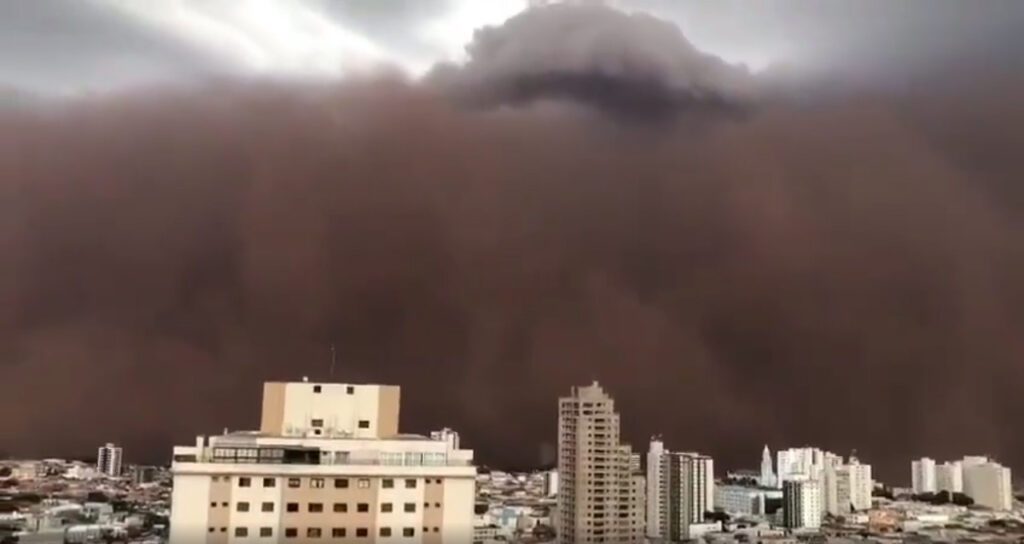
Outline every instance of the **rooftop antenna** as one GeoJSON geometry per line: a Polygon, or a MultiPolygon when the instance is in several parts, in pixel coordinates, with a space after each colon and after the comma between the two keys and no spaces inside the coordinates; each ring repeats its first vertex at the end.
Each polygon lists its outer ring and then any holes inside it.
{"type": "Polygon", "coordinates": [[[333,342],[330,347],[331,351],[331,363],[329,372],[329,376],[333,379],[333,375],[335,367],[336,361],[336,352],[335,345],[333,342]]]}

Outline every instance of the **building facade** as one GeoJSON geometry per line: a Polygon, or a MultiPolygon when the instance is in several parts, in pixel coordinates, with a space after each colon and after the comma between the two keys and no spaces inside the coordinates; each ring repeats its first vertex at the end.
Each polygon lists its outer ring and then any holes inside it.
{"type": "Polygon", "coordinates": [[[468,542],[472,540],[476,470],[472,462],[472,451],[453,448],[450,440],[398,434],[399,388],[392,386],[302,382],[264,384],[261,430],[197,438],[195,445],[175,447],[172,465],[173,484],[170,529],[170,544],[225,544],[239,542],[302,542],[322,539],[414,543],[468,542]]]}
{"type": "Polygon", "coordinates": [[[795,479],[801,480],[808,479],[817,479],[824,464],[826,452],[818,448],[804,447],[777,451],[777,458],[776,485],[781,488],[784,481],[795,479]]]}
{"type": "Polygon", "coordinates": [[[937,491],[936,470],[936,465],[935,460],[925,457],[911,462],[912,489],[914,494],[933,493],[937,491]]]}
{"type": "Polygon", "coordinates": [[[790,529],[816,529],[820,527],[822,516],[821,485],[817,480],[792,478],[783,482],[783,514],[784,526],[790,529]]]}
{"type": "Polygon", "coordinates": [[[1011,475],[1010,469],[992,461],[964,465],[963,471],[963,492],[974,500],[975,504],[995,510],[1011,510],[1013,503],[1013,495],[1011,475]]]}
{"type": "Polygon", "coordinates": [[[963,466],[961,461],[953,461],[944,463],[935,467],[936,491],[946,491],[950,493],[959,493],[963,492],[963,466]]]}
{"type": "Polygon", "coordinates": [[[112,477],[119,477],[122,473],[122,460],[123,452],[122,448],[111,443],[108,443],[98,449],[97,456],[97,470],[102,474],[112,477]]]}
{"type": "Polygon", "coordinates": [[[642,476],[636,473],[631,448],[620,443],[620,420],[612,398],[595,382],[589,386],[573,387],[569,396],[558,399],[558,514],[557,529],[559,541],[566,544],[575,544],[581,542],[613,543],[642,542],[644,537],[644,497],[642,476]]]}
{"type": "Polygon", "coordinates": [[[646,531],[648,538],[669,541],[680,541],[691,537],[690,525],[703,524],[705,512],[713,510],[715,498],[714,468],[712,458],[701,454],[686,452],[673,452],[666,450],[660,438],[653,438],[650,443],[647,455],[647,526],[646,531]]]}
{"type": "Polygon", "coordinates": [[[763,516],[767,514],[766,504],[769,499],[783,500],[783,492],[773,487],[752,487],[736,485],[716,485],[715,490],[714,509],[731,514],[763,516]]]}

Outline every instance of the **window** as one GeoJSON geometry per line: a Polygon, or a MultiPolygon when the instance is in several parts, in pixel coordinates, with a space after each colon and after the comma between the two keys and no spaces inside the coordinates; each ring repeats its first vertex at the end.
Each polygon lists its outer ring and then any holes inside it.
{"type": "Polygon", "coordinates": [[[347,478],[334,478],[334,488],[349,488],[349,482],[347,478]]]}
{"type": "Polygon", "coordinates": [[[263,478],[262,484],[264,488],[272,488],[276,487],[276,478],[263,478]]]}
{"type": "Polygon", "coordinates": [[[301,484],[301,480],[298,478],[289,478],[288,481],[288,487],[291,488],[299,488],[301,484]]]}
{"type": "Polygon", "coordinates": [[[226,507],[230,504],[227,502],[222,502],[221,505],[222,507],[226,507]]]}
{"type": "Polygon", "coordinates": [[[384,478],[386,479],[382,479],[382,488],[389,489],[394,488],[394,480],[389,478],[384,478]]]}
{"type": "Polygon", "coordinates": [[[381,503],[381,512],[384,513],[390,513],[393,511],[393,507],[392,503],[381,503]]]}
{"type": "Polygon", "coordinates": [[[321,489],[324,487],[324,479],[322,478],[311,478],[310,481],[310,485],[312,488],[321,489]]]}
{"type": "Polygon", "coordinates": [[[391,529],[388,527],[381,527],[379,530],[379,535],[382,537],[390,537],[391,535],[391,529]]]}
{"type": "Polygon", "coordinates": [[[413,489],[416,488],[417,480],[415,479],[406,479],[405,482],[405,488],[409,489],[413,489]]]}
{"type": "Polygon", "coordinates": [[[416,534],[414,528],[408,527],[404,528],[403,529],[403,537],[412,537],[416,534]]]}
{"type": "Polygon", "coordinates": [[[313,513],[319,513],[323,512],[323,503],[308,503],[308,512],[313,513]]]}
{"type": "Polygon", "coordinates": [[[322,428],[323,426],[323,419],[312,419],[311,422],[311,426],[315,428],[322,428]]]}
{"type": "Polygon", "coordinates": [[[249,512],[249,503],[247,502],[238,502],[236,505],[236,511],[239,512],[249,512]]]}
{"type": "Polygon", "coordinates": [[[251,478],[247,477],[240,477],[238,480],[238,486],[241,487],[250,487],[251,485],[251,478]]]}
{"type": "Polygon", "coordinates": [[[369,428],[370,424],[369,420],[359,420],[358,423],[358,428],[363,429],[367,429],[369,428]]]}
{"type": "Polygon", "coordinates": [[[429,508],[430,504],[428,502],[424,502],[423,504],[424,508],[429,508]]]}
{"type": "Polygon", "coordinates": [[[291,502],[286,504],[286,511],[289,512],[298,512],[299,510],[299,506],[297,502],[291,502]]]}
{"type": "Polygon", "coordinates": [[[349,395],[353,395],[354,393],[354,386],[350,386],[352,385],[346,387],[346,393],[349,395]]]}
{"type": "Polygon", "coordinates": [[[441,507],[441,503],[437,502],[435,502],[434,505],[435,508],[439,508],[441,507]]]}
{"type": "Polygon", "coordinates": [[[213,527],[209,527],[208,530],[208,532],[212,533],[215,532],[215,528],[213,527]]]}
{"type": "Polygon", "coordinates": [[[263,502],[261,505],[261,511],[264,512],[274,512],[274,503],[272,502],[263,502]]]}
{"type": "Polygon", "coordinates": [[[273,531],[272,527],[261,527],[260,529],[259,536],[262,537],[272,537],[273,535],[273,531]]]}
{"type": "Polygon", "coordinates": [[[370,487],[370,480],[366,478],[360,478],[357,483],[357,487],[361,489],[366,489],[370,487]]]}
{"type": "Polygon", "coordinates": [[[434,528],[433,526],[433,532],[435,533],[439,532],[439,528],[435,526],[434,528]]]}
{"type": "Polygon", "coordinates": [[[284,532],[285,537],[288,538],[293,538],[297,537],[298,532],[296,528],[286,528],[284,532]]]}
{"type": "Polygon", "coordinates": [[[369,511],[368,504],[369,503],[358,503],[357,506],[357,512],[364,513],[369,511]]]}
{"type": "Polygon", "coordinates": [[[309,538],[320,538],[322,533],[321,528],[307,528],[306,535],[309,538]]]}
{"type": "Polygon", "coordinates": [[[437,484],[442,484],[442,480],[440,479],[436,479],[435,482],[437,484]]]}
{"type": "Polygon", "coordinates": [[[226,527],[222,527],[218,530],[222,533],[225,533],[226,531],[226,527]]]}
{"type": "Polygon", "coordinates": [[[248,535],[248,531],[246,527],[236,527],[234,530],[234,536],[237,537],[247,537],[248,535]]]}
{"type": "Polygon", "coordinates": [[[404,503],[404,512],[409,513],[415,513],[416,511],[416,504],[414,503],[404,503]]]}
{"type": "Polygon", "coordinates": [[[331,532],[332,538],[342,538],[346,537],[346,528],[333,528],[331,532]]]}
{"type": "Polygon", "coordinates": [[[216,507],[217,505],[217,503],[215,502],[211,502],[210,505],[212,507],[216,507]]]}
{"type": "Polygon", "coordinates": [[[368,529],[364,528],[357,528],[356,531],[356,536],[359,537],[367,537],[368,535],[368,529]]]}
{"type": "Polygon", "coordinates": [[[334,503],[333,506],[333,512],[338,513],[346,513],[348,512],[347,503],[334,503]]]}
{"type": "Polygon", "coordinates": [[[322,389],[323,388],[319,385],[315,385],[314,387],[313,385],[313,392],[316,393],[321,393],[322,389]]]}

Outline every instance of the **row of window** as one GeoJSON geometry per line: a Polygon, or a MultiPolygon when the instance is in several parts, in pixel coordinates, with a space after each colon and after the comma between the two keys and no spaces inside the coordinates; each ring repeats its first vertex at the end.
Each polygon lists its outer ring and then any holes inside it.
{"type": "MultiPolygon", "coordinates": [[[[348,503],[338,502],[332,504],[333,513],[345,513],[349,512],[348,503]]],[[[307,511],[311,513],[319,513],[324,512],[324,503],[307,503],[307,511]]],[[[240,512],[250,512],[250,502],[241,501],[236,503],[235,511],[240,512]]],[[[274,512],[275,502],[262,502],[260,506],[260,512],[274,512]]],[[[380,503],[380,512],[385,513],[394,512],[394,504],[389,502],[380,503]]],[[[416,513],[416,503],[406,502],[402,505],[404,513],[416,513]]],[[[286,504],[286,512],[300,512],[299,503],[290,502],[286,504]]],[[[356,512],[363,513],[369,512],[369,503],[356,503],[356,512]]],[[[429,508],[431,503],[423,502],[423,508],[429,508]]],[[[211,502],[210,506],[214,508],[218,506],[218,502],[211,502]]],[[[441,502],[435,502],[433,507],[440,508],[441,502]]],[[[228,502],[222,502],[221,507],[228,507],[228,502]]]]}
{"type": "MultiPolygon", "coordinates": [[[[313,392],[318,394],[322,392],[322,385],[313,385],[313,392]]],[[[350,395],[354,395],[354,386],[348,385],[350,386],[346,386],[346,394],[350,395]]]]}
{"type": "MultiPolygon", "coordinates": [[[[310,488],[320,489],[325,487],[326,478],[313,477],[308,479],[308,484],[310,488]]],[[[337,489],[345,489],[350,487],[349,478],[333,478],[333,487],[337,489]]],[[[287,488],[302,488],[302,478],[292,477],[287,479],[287,488]]],[[[237,482],[239,487],[247,488],[253,486],[252,477],[238,477],[237,482]]],[[[263,488],[273,488],[277,486],[277,478],[266,477],[261,480],[263,488]]],[[[391,489],[395,487],[395,480],[391,478],[383,478],[380,485],[384,489],[391,489]]],[[[370,478],[357,478],[357,488],[365,489],[370,487],[370,478]]],[[[417,486],[417,479],[404,479],[404,488],[414,490],[417,486]]],[[[431,479],[424,479],[424,484],[431,484],[431,479]]],[[[212,481],[219,481],[221,477],[213,476],[212,481]]],[[[434,479],[434,483],[441,484],[442,479],[434,479]]],[[[224,476],[225,481],[231,477],[224,476]]]]}
{"type": "MultiPolygon", "coordinates": [[[[306,538],[321,538],[324,534],[323,528],[306,528],[305,534],[306,538]]],[[[348,536],[348,529],[343,527],[337,527],[330,530],[330,537],[335,538],[343,538],[348,536]]],[[[233,532],[235,537],[249,537],[249,527],[236,527],[233,532]]],[[[261,537],[274,537],[272,527],[260,527],[257,534],[261,537]]],[[[285,538],[297,538],[299,534],[298,528],[285,528],[283,532],[285,538]]],[[[380,537],[393,537],[393,530],[389,527],[382,527],[377,530],[380,537]]],[[[356,528],[353,532],[355,537],[369,537],[369,528],[356,528]]],[[[410,538],[415,536],[415,528],[405,527],[401,529],[401,536],[410,538]]],[[[432,531],[427,527],[423,527],[422,531],[426,533],[432,531]]],[[[208,532],[213,533],[217,529],[213,527],[209,527],[208,532]]],[[[433,527],[432,532],[439,533],[439,527],[433,527]]],[[[219,532],[227,532],[227,527],[221,527],[219,532]]]]}

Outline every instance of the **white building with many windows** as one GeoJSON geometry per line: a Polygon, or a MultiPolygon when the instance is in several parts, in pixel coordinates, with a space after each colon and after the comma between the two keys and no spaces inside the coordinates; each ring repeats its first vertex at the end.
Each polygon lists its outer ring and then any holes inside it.
{"type": "Polygon", "coordinates": [[[573,387],[569,396],[560,398],[558,405],[558,484],[557,529],[559,541],[565,544],[590,543],[638,543],[644,541],[644,510],[645,496],[643,475],[638,473],[639,458],[633,454],[631,447],[620,442],[620,418],[614,406],[614,401],[596,381],[588,386],[573,387]]]}
{"type": "Polygon", "coordinates": [[[925,457],[920,459],[915,460],[911,462],[912,488],[914,494],[933,493],[937,491],[936,482],[936,464],[934,459],[925,457]]]}
{"type": "Polygon", "coordinates": [[[102,474],[111,477],[119,477],[122,473],[122,462],[123,452],[122,448],[111,443],[108,443],[98,449],[97,456],[97,470],[102,474]]]}
{"type": "Polygon", "coordinates": [[[692,538],[690,526],[703,524],[705,513],[714,510],[715,488],[713,461],[709,456],[688,452],[674,452],[666,450],[660,438],[652,438],[647,455],[647,499],[646,532],[649,539],[674,541],[692,538]]]}
{"type": "Polygon", "coordinates": [[[170,544],[300,541],[325,538],[375,542],[417,543],[468,542],[472,539],[476,472],[472,451],[457,449],[449,436],[439,439],[398,433],[399,387],[393,386],[300,382],[264,384],[261,430],[197,438],[195,445],[174,447],[170,544]]]}

